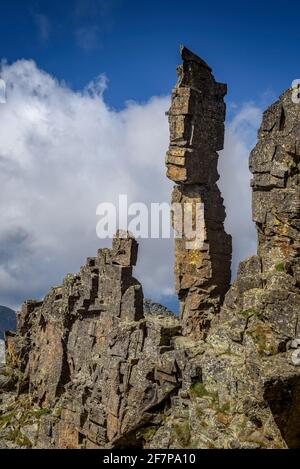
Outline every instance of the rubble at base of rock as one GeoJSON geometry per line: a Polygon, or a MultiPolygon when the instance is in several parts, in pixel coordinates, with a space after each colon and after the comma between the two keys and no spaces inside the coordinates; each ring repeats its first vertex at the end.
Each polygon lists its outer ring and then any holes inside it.
{"type": "Polygon", "coordinates": [[[299,177],[300,171],[300,107],[293,103],[290,89],[264,113],[257,144],[250,156],[250,168],[253,174],[253,217],[258,233],[258,253],[240,263],[236,280],[227,292],[230,260],[230,240],[222,228],[225,214],[217,187],[216,153],[223,146],[224,86],[214,82],[209,67],[191,52],[182,49],[183,65],[179,70],[179,81],[174,92],[170,115],[171,144],[167,161],[169,175],[176,183],[172,198],[181,201],[202,198],[206,212],[207,251],[192,255],[176,240],[175,253],[175,273],[179,295],[183,305],[181,319],[144,299],[141,285],[132,275],[132,267],[136,262],[138,245],[132,237],[116,235],[111,249],[101,249],[95,258],[90,258],[77,275],[67,275],[62,286],[51,289],[43,301],[26,301],[18,315],[17,333],[6,333],[6,364],[0,367],[0,439],[2,447],[79,448],[229,448],[295,448],[300,446],[300,307],[299,253],[300,229],[299,177]],[[194,123],[193,137],[197,143],[196,149],[186,143],[187,122],[194,123]],[[174,142],[176,132],[181,132],[182,136],[174,142]]]}

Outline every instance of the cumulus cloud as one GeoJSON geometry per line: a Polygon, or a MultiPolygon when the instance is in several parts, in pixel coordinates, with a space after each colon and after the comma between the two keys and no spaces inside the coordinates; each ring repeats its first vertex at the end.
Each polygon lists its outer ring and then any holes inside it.
{"type": "Polygon", "coordinates": [[[252,103],[246,103],[238,110],[226,127],[224,150],[220,153],[219,168],[219,172],[221,176],[219,185],[223,195],[227,214],[225,225],[228,232],[232,235],[233,241],[233,251],[232,274],[233,278],[235,277],[238,264],[244,258],[256,252],[256,232],[251,213],[251,195],[250,182],[251,176],[248,167],[249,152],[255,144],[257,131],[261,118],[262,110],[252,103]]]}
{"type": "MultiPolygon", "coordinates": [[[[96,207],[101,202],[107,201],[117,203],[119,194],[128,194],[128,201],[146,202],[168,200],[170,187],[164,175],[164,153],[168,143],[168,133],[167,122],[164,114],[169,105],[169,97],[153,98],[143,104],[129,102],[122,112],[115,112],[106,105],[103,98],[105,79],[103,75],[81,92],[74,92],[37,68],[33,62],[21,60],[10,66],[3,66],[2,75],[7,84],[7,104],[1,106],[0,178],[1,190],[0,208],[1,212],[0,241],[2,248],[0,270],[0,303],[13,305],[28,297],[41,296],[51,284],[59,283],[66,272],[76,271],[88,255],[93,255],[98,247],[105,244],[96,237],[96,207]]],[[[168,243],[154,241],[157,247],[159,261],[155,272],[155,260],[147,241],[141,252],[138,273],[149,293],[155,286],[162,293],[169,293],[172,282],[171,263],[171,250],[161,246],[168,243]]]]}
{"type": "Polygon", "coordinates": [[[0,104],[4,104],[6,101],[6,85],[4,80],[0,78],[0,104]]]}
{"type": "MultiPolygon", "coordinates": [[[[128,194],[128,202],[163,202],[169,200],[172,184],[165,176],[164,156],[168,143],[168,126],[165,112],[169,106],[169,96],[153,97],[144,103],[128,102],[122,111],[115,111],[106,104],[103,95],[106,85],[106,76],[101,76],[80,92],[75,92],[38,68],[33,61],[21,60],[11,65],[2,65],[2,75],[7,85],[7,103],[0,106],[1,127],[0,156],[1,213],[0,236],[0,303],[15,307],[28,297],[42,297],[51,285],[60,283],[65,273],[77,271],[87,256],[93,256],[98,248],[111,243],[96,238],[96,207],[101,202],[117,203],[119,194],[128,194]]],[[[225,149],[220,159],[221,184],[228,213],[227,229],[234,235],[235,262],[255,250],[255,235],[250,220],[250,201],[248,163],[249,146],[253,143],[260,111],[254,105],[247,105],[238,111],[228,127],[225,149]]],[[[173,240],[141,240],[139,259],[135,274],[143,284],[146,295],[165,302],[173,292],[173,240]]]]}

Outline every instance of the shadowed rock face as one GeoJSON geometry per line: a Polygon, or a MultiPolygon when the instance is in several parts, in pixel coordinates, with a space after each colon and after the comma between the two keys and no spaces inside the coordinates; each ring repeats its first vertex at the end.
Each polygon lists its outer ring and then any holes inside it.
{"type": "MultiPolygon", "coordinates": [[[[137,256],[137,242],[127,234],[125,239],[118,232],[111,249],[100,249],[95,259],[90,257],[77,275],[67,275],[62,286],[51,289],[43,301],[26,301],[18,315],[17,333],[6,333],[7,364],[3,374],[0,366],[0,410],[7,422],[12,407],[23,416],[9,423],[11,430],[33,435],[32,445],[45,448],[122,448],[132,446],[150,448],[294,448],[300,446],[300,343],[299,234],[300,107],[292,102],[290,89],[265,112],[255,148],[251,153],[250,166],[253,176],[253,216],[258,232],[258,253],[240,263],[237,278],[224,297],[229,282],[230,240],[223,230],[224,211],[216,183],[216,151],[222,147],[225,86],[216,84],[207,65],[192,53],[182,49],[183,66],[179,68],[179,80],[174,91],[170,114],[171,144],[167,161],[169,174],[177,184],[172,197],[181,204],[186,200],[204,202],[204,219],[207,236],[205,249],[190,251],[177,240],[175,255],[176,286],[182,301],[181,321],[161,307],[143,299],[141,284],[131,275],[137,256]],[[35,433],[22,428],[20,422],[31,422],[34,407],[38,409],[35,419],[35,433]],[[191,160],[185,160],[178,150],[187,152],[191,160]],[[195,146],[189,143],[192,135],[197,137],[195,146]],[[177,165],[185,170],[177,172],[177,165]]],[[[6,448],[7,428],[0,427],[0,444],[6,448]]]]}
{"type": "MultiPolygon", "coordinates": [[[[226,93],[226,85],[216,82],[207,64],[184,47],[180,51],[184,63],[177,68],[178,80],[172,94],[171,108],[168,113],[170,128],[170,145],[166,156],[167,176],[177,184],[173,189],[172,202],[187,208],[189,204],[193,207],[192,222],[203,241],[200,247],[186,246],[189,236],[185,227],[183,229],[183,237],[175,241],[175,270],[176,286],[181,306],[181,317],[183,334],[196,338],[205,338],[212,319],[218,312],[230,283],[231,245],[231,237],[225,233],[223,225],[225,217],[225,211],[219,189],[216,183],[219,177],[217,169],[218,151],[223,149],[225,109],[223,98],[226,93]],[[196,204],[203,204],[199,217],[204,221],[200,226],[196,226],[196,204]]],[[[188,212],[184,211],[184,219],[188,216],[188,212]]]]}
{"type": "Polygon", "coordinates": [[[257,144],[250,156],[250,168],[253,174],[252,184],[253,190],[253,219],[256,223],[258,234],[258,253],[262,262],[262,272],[271,273],[275,270],[292,275],[297,283],[299,282],[299,266],[300,244],[299,240],[300,214],[300,186],[299,181],[300,143],[300,113],[298,104],[293,103],[290,89],[264,113],[262,124],[259,131],[257,144]]]}

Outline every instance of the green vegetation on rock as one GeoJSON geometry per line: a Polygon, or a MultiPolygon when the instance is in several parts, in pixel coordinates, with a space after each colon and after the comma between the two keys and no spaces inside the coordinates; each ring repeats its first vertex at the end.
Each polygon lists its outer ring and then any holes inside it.
{"type": "Polygon", "coordinates": [[[279,262],[275,264],[275,270],[278,272],[283,272],[285,271],[284,264],[283,262],[279,262]]]}
{"type": "Polygon", "coordinates": [[[204,384],[202,382],[198,382],[193,384],[192,385],[190,388],[190,393],[191,397],[202,397],[208,395],[209,395],[209,393],[206,389],[204,384]]]}
{"type": "Polygon", "coordinates": [[[174,424],[174,430],[176,437],[178,441],[183,447],[187,447],[189,445],[191,437],[189,420],[187,417],[186,419],[180,422],[174,424]]]}

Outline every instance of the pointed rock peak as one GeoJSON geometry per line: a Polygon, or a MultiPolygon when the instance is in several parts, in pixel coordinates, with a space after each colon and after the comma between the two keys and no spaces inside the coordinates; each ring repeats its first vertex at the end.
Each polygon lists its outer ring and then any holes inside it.
{"type": "Polygon", "coordinates": [[[195,62],[201,65],[206,68],[211,72],[212,70],[203,59],[202,59],[187,48],[183,45],[180,45],[180,52],[182,60],[186,62],[195,62]]]}

